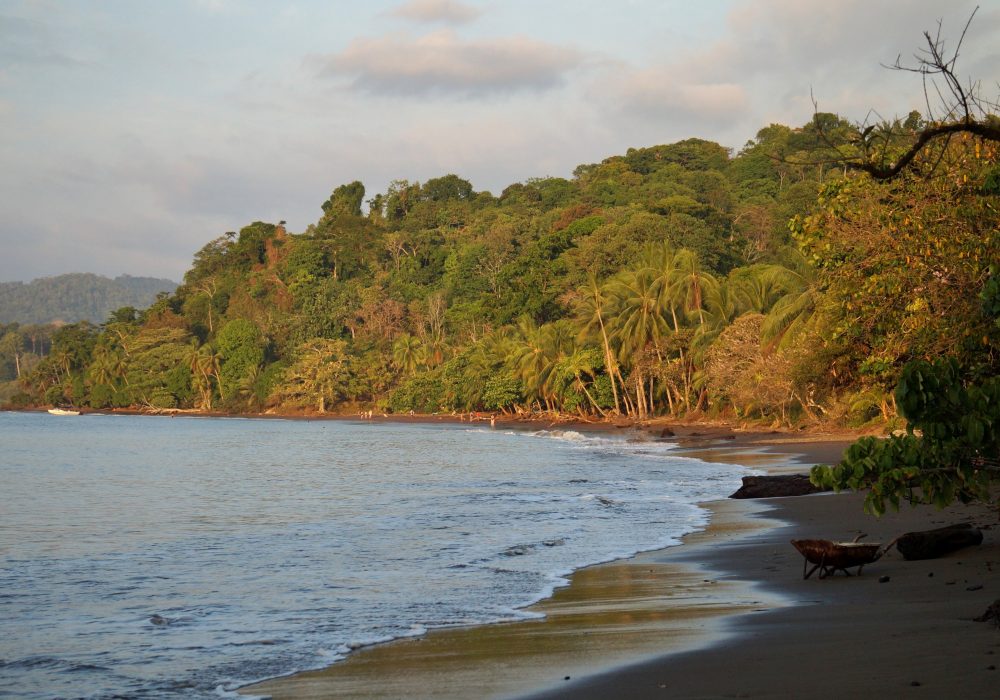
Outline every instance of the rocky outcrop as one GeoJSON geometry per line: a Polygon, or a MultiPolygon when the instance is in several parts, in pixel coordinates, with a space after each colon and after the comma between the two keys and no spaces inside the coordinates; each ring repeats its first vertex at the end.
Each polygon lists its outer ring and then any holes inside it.
{"type": "Polygon", "coordinates": [[[729,498],[740,499],[780,497],[806,495],[831,490],[818,487],[811,483],[808,476],[800,474],[793,475],[747,476],[742,479],[743,485],[729,498]]]}

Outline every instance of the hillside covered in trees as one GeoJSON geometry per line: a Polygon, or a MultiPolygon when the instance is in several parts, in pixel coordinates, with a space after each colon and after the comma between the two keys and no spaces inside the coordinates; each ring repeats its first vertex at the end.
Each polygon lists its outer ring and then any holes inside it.
{"type": "Polygon", "coordinates": [[[138,309],[144,309],[151,305],[160,293],[172,293],[178,285],[170,280],[122,275],[113,279],[88,273],[75,273],[36,279],[30,282],[0,282],[0,323],[40,324],[88,321],[95,324],[103,322],[111,312],[124,306],[132,306],[138,309]]]}
{"type": "MultiPolygon", "coordinates": [[[[83,322],[58,329],[44,351],[16,327],[5,328],[0,356],[7,377],[20,377],[14,403],[203,409],[242,412],[355,412],[550,411],[597,417],[714,415],[784,424],[825,421],[859,425],[896,416],[892,390],[905,364],[915,358],[950,355],[980,374],[996,371],[1000,338],[997,262],[1000,258],[997,202],[1000,180],[996,142],[963,132],[916,158],[912,168],[884,182],[844,165],[841,153],[859,148],[859,129],[833,114],[819,114],[802,128],[768,125],[737,153],[699,138],[642,149],[576,168],[571,179],[548,177],[514,183],[495,196],[452,173],[420,183],[400,180],[368,199],[360,181],[336,187],[306,231],[291,233],[280,223],[255,222],[209,242],[197,252],[181,286],[147,310],[119,309],[98,326],[83,322]]],[[[916,112],[888,132],[886,148],[903,148],[925,124],[916,112]]]]}

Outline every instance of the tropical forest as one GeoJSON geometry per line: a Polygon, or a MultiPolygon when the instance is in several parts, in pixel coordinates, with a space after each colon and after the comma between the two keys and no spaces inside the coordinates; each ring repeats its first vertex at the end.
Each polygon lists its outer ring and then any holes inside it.
{"type": "Polygon", "coordinates": [[[15,407],[66,405],[96,409],[290,414],[431,413],[551,414],[587,419],[715,418],[768,425],[904,426],[907,406],[934,381],[945,392],[967,392],[954,401],[987,401],[978,430],[994,441],[1000,334],[1000,119],[960,83],[946,109],[861,125],[819,110],[804,126],[766,125],[737,152],[701,138],[635,149],[575,168],[571,177],[540,177],[512,184],[499,193],[480,191],[456,173],[417,182],[398,180],[374,195],[359,181],[337,185],[304,232],[287,231],[285,223],[256,221],[210,240],[196,253],[181,285],[142,311],[125,305],[98,324],[0,327],[0,371],[7,403],[15,407]],[[965,395],[978,386],[993,399],[965,395]]]}

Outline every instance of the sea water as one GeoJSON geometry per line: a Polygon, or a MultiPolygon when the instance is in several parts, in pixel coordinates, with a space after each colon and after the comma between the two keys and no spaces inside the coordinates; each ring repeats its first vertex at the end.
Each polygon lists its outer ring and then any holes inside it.
{"type": "Polygon", "coordinates": [[[489,623],[527,617],[524,607],[548,595],[576,568],[678,543],[680,536],[706,525],[707,515],[696,503],[725,496],[738,486],[743,468],[680,456],[674,444],[618,434],[586,435],[571,430],[515,431],[464,425],[119,416],[0,413],[0,696],[19,698],[216,698],[252,681],[327,665],[366,645],[422,633],[436,627],[489,623]]]}

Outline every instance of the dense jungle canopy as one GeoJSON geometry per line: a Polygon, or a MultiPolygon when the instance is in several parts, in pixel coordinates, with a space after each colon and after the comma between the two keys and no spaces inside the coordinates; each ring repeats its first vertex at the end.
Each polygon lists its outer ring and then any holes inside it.
{"type": "MultiPolygon", "coordinates": [[[[896,416],[892,390],[907,361],[950,356],[975,373],[996,372],[999,337],[996,263],[1000,258],[997,205],[1000,183],[996,141],[959,132],[923,157],[928,164],[883,182],[818,155],[857,148],[859,129],[835,115],[821,113],[800,129],[770,124],[736,154],[715,143],[696,139],[639,149],[576,168],[571,179],[547,177],[510,185],[498,195],[475,191],[471,183],[452,173],[420,183],[400,180],[368,199],[360,181],[341,185],[319,206],[320,218],[301,233],[289,233],[282,223],[255,222],[210,241],[198,252],[180,287],[142,312],[122,307],[100,325],[77,323],[48,331],[11,325],[1,329],[0,362],[13,403],[292,412],[556,411],[587,416],[719,415],[778,423],[830,421],[859,425],[896,416]]],[[[901,149],[925,124],[916,112],[896,127],[901,149]]]]}

